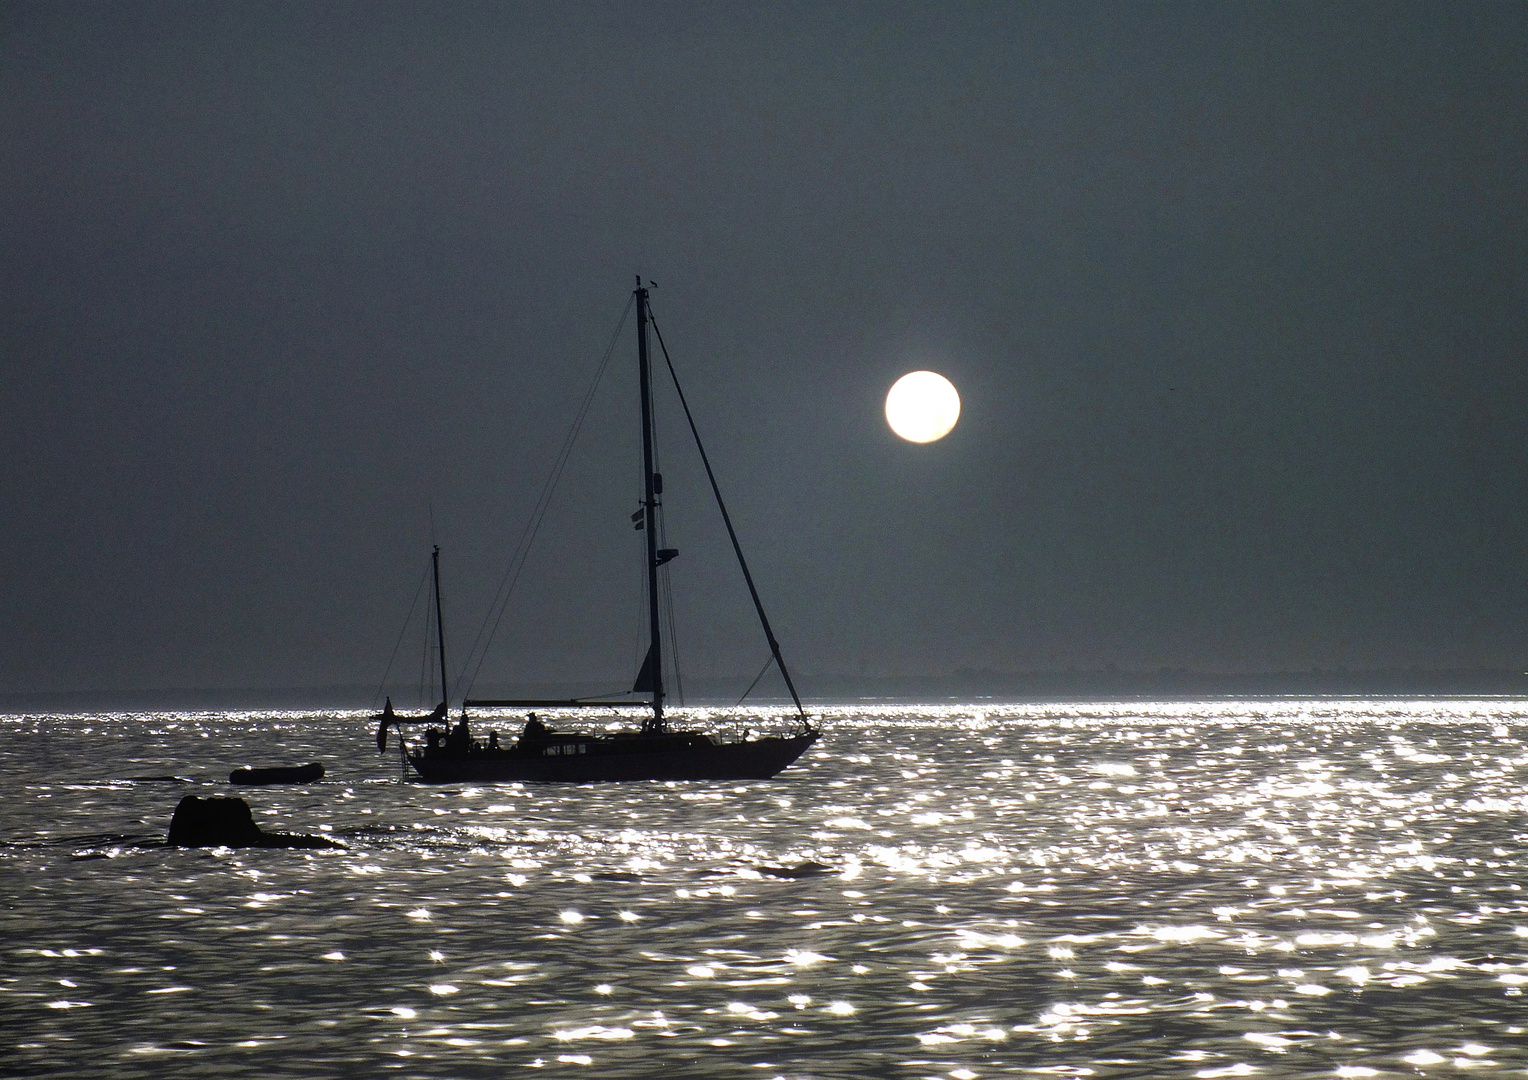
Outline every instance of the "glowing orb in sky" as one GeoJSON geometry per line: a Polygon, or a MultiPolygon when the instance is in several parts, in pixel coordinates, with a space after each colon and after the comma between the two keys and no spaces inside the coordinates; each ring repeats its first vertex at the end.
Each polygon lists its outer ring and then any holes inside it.
{"type": "Polygon", "coordinates": [[[885,412],[890,427],[900,438],[917,443],[928,443],[942,438],[954,428],[960,413],[960,399],[955,387],[943,376],[931,371],[915,371],[903,376],[893,385],[886,399],[885,412]]]}

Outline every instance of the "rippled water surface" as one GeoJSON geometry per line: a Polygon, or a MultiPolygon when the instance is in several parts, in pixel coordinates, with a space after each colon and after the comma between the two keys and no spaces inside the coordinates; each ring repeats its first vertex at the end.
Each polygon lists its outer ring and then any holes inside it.
{"type": "Polygon", "coordinates": [[[1275,702],[825,709],[825,739],[775,782],[441,787],[399,782],[398,758],[377,756],[368,722],[358,714],[166,714],[0,717],[0,1072],[6,1075],[463,1077],[542,1074],[584,1077],[1123,1077],[1528,1075],[1528,904],[1524,900],[1528,702],[1275,702]],[[317,760],[330,770],[322,784],[241,791],[265,828],[333,835],[346,851],[172,850],[158,845],[181,795],[226,793],[229,768],[317,760]]]}

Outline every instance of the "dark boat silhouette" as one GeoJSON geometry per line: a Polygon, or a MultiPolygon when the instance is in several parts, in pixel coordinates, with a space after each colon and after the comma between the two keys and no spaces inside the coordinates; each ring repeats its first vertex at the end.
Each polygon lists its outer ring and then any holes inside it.
{"type": "MultiPolygon", "coordinates": [[[[435,782],[706,780],[769,779],[790,765],[821,736],[807,717],[768,620],[691,413],[649,308],[649,295],[639,277],[635,291],[644,488],[641,508],[631,517],[636,529],[645,531],[648,649],[632,690],[627,696],[585,699],[464,699],[458,723],[448,726],[448,699],[426,716],[405,716],[394,712],[390,699],[376,717],[378,750],[385,753],[389,729],[398,731],[402,756],[424,781],[435,782]],[[659,570],[679,555],[676,549],[658,547],[663,477],[655,471],[649,325],[656,336],[771,653],[769,663],[778,668],[794,702],[800,731],[791,735],[744,737],[728,741],[712,733],[671,729],[665,714],[663,647],[660,621],[659,570]],[[645,709],[640,731],[608,733],[553,730],[532,711],[518,739],[500,747],[496,732],[486,743],[471,734],[470,708],[645,709]],[[426,725],[424,746],[415,748],[404,741],[404,725],[426,725]]],[[[448,687],[440,596],[439,546],[432,552],[433,592],[442,693],[448,687]]]]}

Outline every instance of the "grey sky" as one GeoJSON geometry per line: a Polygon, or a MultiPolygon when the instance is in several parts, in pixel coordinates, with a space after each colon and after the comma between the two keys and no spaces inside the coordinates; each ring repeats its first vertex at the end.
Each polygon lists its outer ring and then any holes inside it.
{"type": "MultiPolygon", "coordinates": [[[[0,609],[0,690],[365,682],[379,677],[434,537],[443,546],[451,636],[468,640],[638,271],[659,283],[654,301],[787,652],[806,673],[1181,665],[1195,668],[1519,664],[1527,635],[1528,198],[1528,7],[1518,4],[809,5],[0,4],[0,609]],[[964,397],[962,424],[942,443],[913,448],[888,433],[879,406],[894,377],[923,366],[949,375],[964,397]]],[[[624,678],[633,667],[638,615],[634,372],[626,335],[485,674],[624,678]]],[[[694,673],[752,671],[766,655],[694,466],[675,437],[664,448],[682,653],[694,673]]]]}

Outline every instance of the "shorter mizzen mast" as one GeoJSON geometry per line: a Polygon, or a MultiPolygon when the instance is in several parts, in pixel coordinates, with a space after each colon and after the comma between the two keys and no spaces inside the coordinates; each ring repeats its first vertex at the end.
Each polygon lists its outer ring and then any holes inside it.
{"type": "MultiPolygon", "coordinates": [[[[378,722],[376,741],[379,753],[386,751],[388,728],[397,728],[400,735],[400,751],[407,762],[407,749],[402,742],[402,723],[431,723],[447,720],[449,693],[443,626],[439,563],[440,547],[434,544],[432,551],[433,592],[442,698],[433,711],[423,716],[399,715],[394,711],[390,696],[387,697],[383,711],[374,717],[378,722]]],[[[392,667],[391,658],[377,694],[382,696],[392,667]]],[[[399,639],[400,646],[403,635],[412,621],[414,609],[412,605],[399,639]]],[[[425,647],[428,651],[428,614],[426,613],[425,647]]],[[[415,590],[415,602],[417,606],[419,590],[415,590]]],[[[392,658],[396,659],[397,645],[392,658]]],[[[423,689],[421,676],[421,694],[423,689]]]]}
{"type": "Polygon", "coordinates": [[[448,708],[449,696],[449,685],[447,679],[447,670],[441,601],[439,556],[441,551],[438,545],[433,545],[432,563],[438,651],[442,696],[440,710],[443,717],[448,708]]]}

